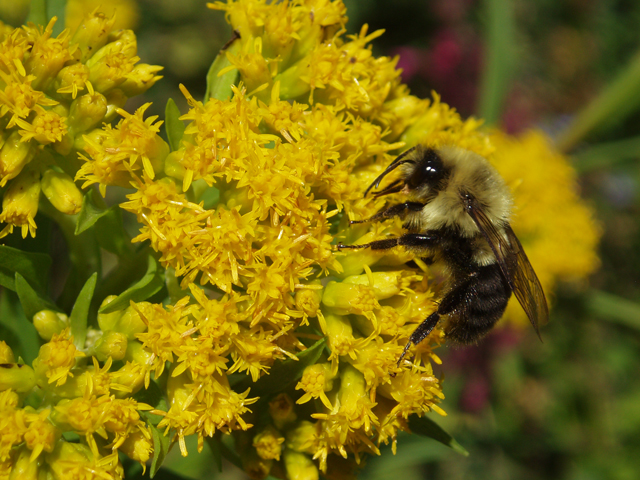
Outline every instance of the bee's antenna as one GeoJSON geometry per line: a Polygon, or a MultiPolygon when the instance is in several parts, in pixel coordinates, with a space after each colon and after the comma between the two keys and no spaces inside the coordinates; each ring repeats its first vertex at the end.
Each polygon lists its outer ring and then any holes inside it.
{"type": "Polygon", "coordinates": [[[383,171],[365,191],[364,195],[365,197],[372,188],[377,188],[384,177],[399,166],[405,163],[415,163],[415,160],[404,160],[405,157],[416,149],[416,147],[413,147],[400,155],[383,171]]]}

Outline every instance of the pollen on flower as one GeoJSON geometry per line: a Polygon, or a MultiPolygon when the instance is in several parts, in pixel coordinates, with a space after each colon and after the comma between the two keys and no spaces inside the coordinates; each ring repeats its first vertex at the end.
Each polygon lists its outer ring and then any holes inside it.
{"type": "Polygon", "coordinates": [[[77,350],[75,346],[69,329],[66,329],[59,334],[53,336],[50,342],[43,345],[40,349],[38,357],[34,361],[34,369],[38,377],[46,379],[45,383],[39,385],[46,390],[49,384],[55,383],[58,387],[66,382],[68,377],[73,376],[71,369],[76,365],[76,358],[86,356],[83,352],[77,350]]]}

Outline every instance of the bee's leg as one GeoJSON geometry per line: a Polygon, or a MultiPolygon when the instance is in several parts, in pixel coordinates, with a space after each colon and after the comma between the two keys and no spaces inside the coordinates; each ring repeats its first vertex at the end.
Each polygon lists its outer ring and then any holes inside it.
{"type": "Polygon", "coordinates": [[[421,211],[425,204],[418,202],[406,202],[386,208],[380,211],[368,219],[360,220],[354,220],[350,221],[350,224],[356,224],[380,221],[397,216],[403,218],[410,212],[417,212],[421,211]]]}
{"type": "Polygon", "coordinates": [[[417,345],[428,336],[438,323],[441,316],[451,314],[462,304],[467,293],[474,280],[471,279],[457,286],[443,297],[436,311],[429,315],[416,329],[411,335],[408,342],[404,348],[397,364],[399,366],[402,360],[408,351],[412,344],[417,345]]]}
{"type": "Polygon", "coordinates": [[[357,245],[345,245],[341,243],[337,245],[338,249],[348,248],[352,249],[359,248],[370,248],[373,250],[386,250],[398,246],[402,246],[428,248],[432,248],[437,244],[439,237],[433,235],[423,234],[415,234],[411,233],[400,236],[401,237],[378,240],[373,241],[367,244],[357,245]]]}

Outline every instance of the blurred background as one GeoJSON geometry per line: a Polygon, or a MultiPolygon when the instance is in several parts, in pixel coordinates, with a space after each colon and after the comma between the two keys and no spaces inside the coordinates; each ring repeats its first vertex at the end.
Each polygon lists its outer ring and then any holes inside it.
{"type": "MultiPolygon", "coordinates": [[[[587,282],[560,285],[555,293],[550,324],[543,329],[541,344],[531,328],[499,327],[479,346],[461,349],[442,348],[446,419],[435,418],[471,455],[464,457],[433,440],[406,435],[398,439],[398,454],[370,459],[359,477],[366,480],[391,478],[416,479],[640,479],[640,219],[638,191],[640,156],[640,2],[634,0],[346,0],[352,34],[367,22],[371,31],[383,28],[387,32],[373,44],[375,55],[399,55],[404,80],[416,96],[429,97],[433,89],[464,116],[484,117],[487,123],[515,134],[534,127],[543,129],[570,158],[579,173],[581,193],[596,211],[603,233],[600,249],[601,267],[587,282]]],[[[183,112],[187,105],[177,87],[182,82],[197,99],[204,95],[206,71],[231,32],[221,13],[206,9],[203,0],[119,0],[115,1],[71,0],[66,11],[70,24],[81,9],[117,9],[119,26],[136,30],[140,56],[145,63],[165,65],[163,80],[126,109],[131,111],[147,101],[155,102],[148,113],[162,116],[167,98],[174,98],[183,112]]],[[[246,478],[230,464],[218,475],[207,451],[200,455],[193,453],[184,461],[175,450],[156,478],[246,478]]],[[[23,1],[0,0],[0,19],[18,25],[26,15],[23,1]]]]}

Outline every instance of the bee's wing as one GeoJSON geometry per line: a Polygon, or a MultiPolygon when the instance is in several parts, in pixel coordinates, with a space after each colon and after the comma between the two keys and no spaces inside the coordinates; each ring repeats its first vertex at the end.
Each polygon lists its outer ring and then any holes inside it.
{"type": "Polygon", "coordinates": [[[486,215],[475,199],[467,197],[465,203],[467,212],[471,217],[487,241],[493,252],[505,278],[539,336],[539,326],[547,323],[549,314],[545,295],[539,280],[525,253],[523,248],[509,224],[504,226],[506,238],[502,235],[486,215]]]}

